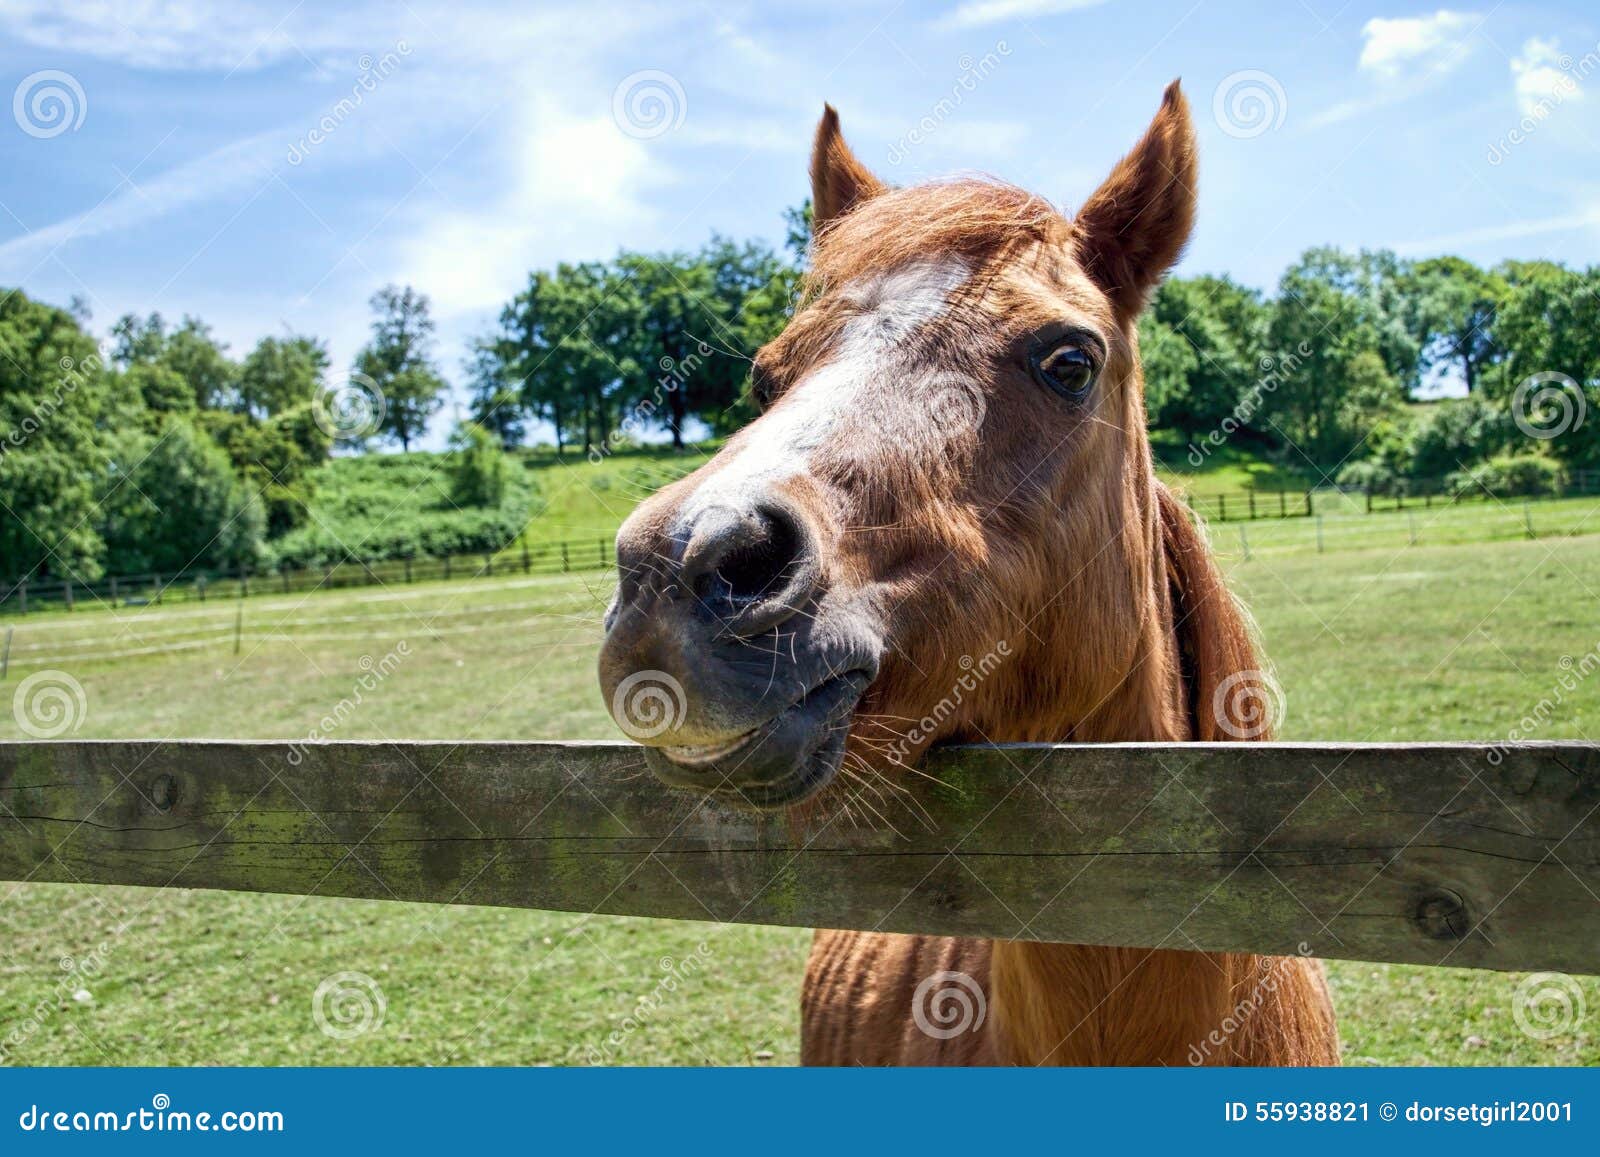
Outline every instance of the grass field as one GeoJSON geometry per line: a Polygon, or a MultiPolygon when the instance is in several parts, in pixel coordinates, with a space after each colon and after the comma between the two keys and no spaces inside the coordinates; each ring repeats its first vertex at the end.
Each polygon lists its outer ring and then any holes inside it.
{"type": "MultiPolygon", "coordinates": [[[[0,886],[0,1057],[21,1064],[784,1063],[797,1059],[797,988],[809,936],[803,931],[352,901],[47,885],[0,886]],[[325,1036],[311,1013],[318,983],[347,970],[374,977],[386,1001],[382,1027],[349,1040],[325,1036]],[[61,969],[67,958],[103,960],[92,979],[61,969]]],[[[359,678],[361,656],[380,657],[404,638],[413,654],[365,703],[338,738],[577,738],[614,736],[591,674],[609,578],[597,573],[246,600],[240,654],[233,654],[233,606],[199,606],[34,615],[17,626],[10,683],[46,662],[82,683],[88,706],[80,736],[292,737],[304,734],[359,678]]],[[[1487,506],[1430,512],[1415,547],[1404,515],[1373,515],[1319,555],[1302,519],[1274,547],[1267,522],[1248,524],[1253,556],[1245,562],[1232,525],[1214,528],[1236,585],[1255,611],[1288,699],[1284,738],[1365,740],[1501,738],[1557,684],[1563,664],[1600,646],[1600,536],[1528,539],[1517,531],[1522,510],[1487,506]],[[1455,541],[1491,531],[1495,541],[1455,541]]],[[[1520,1032],[1511,1014],[1517,975],[1338,962],[1330,964],[1349,1063],[1600,1064],[1600,981],[1582,982],[1590,1019],[1544,1041],[1520,1032]]],[[[1600,731],[1600,688],[1570,696],[1538,738],[1580,738],[1600,731]]],[[[1536,505],[1541,532],[1600,530],[1600,503],[1536,505]]],[[[0,737],[19,735],[10,713],[0,714],[0,737]]]]}

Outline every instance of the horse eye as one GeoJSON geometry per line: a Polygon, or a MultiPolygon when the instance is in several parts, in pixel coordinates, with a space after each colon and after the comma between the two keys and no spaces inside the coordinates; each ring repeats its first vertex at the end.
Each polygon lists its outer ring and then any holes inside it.
{"type": "Polygon", "coordinates": [[[1034,376],[1042,385],[1070,399],[1081,399],[1093,384],[1097,370],[1094,359],[1080,346],[1068,344],[1044,352],[1033,359],[1034,376]]]}

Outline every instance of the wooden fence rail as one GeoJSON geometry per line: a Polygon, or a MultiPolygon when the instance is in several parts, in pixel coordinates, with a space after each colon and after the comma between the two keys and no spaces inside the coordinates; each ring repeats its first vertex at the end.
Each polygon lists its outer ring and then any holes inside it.
{"type": "Polygon", "coordinates": [[[767,924],[840,927],[1149,947],[1200,948],[1498,968],[1600,972],[1600,744],[1147,744],[969,747],[937,750],[914,780],[915,805],[889,794],[855,816],[801,826],[780,815],[756,815],[658,786],[630,744],[566,743],[0,742],[0,879],[182,887],[505,906],[767,924]]]}

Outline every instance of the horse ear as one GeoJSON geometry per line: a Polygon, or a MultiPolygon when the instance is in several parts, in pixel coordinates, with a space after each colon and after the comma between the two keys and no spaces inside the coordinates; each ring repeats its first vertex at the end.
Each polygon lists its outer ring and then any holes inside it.
{"type": "Polygon", "coordinates": [[[813,211],[813,232],[816,233],[858,204],[883,192],[886,188],[855,156],[843,139],[836,110],[827,104],[816,131],[810,165],[813,211]]]}
{"type": "Polygon", "coordinates": [[[1128,319],[1136,316],[1159,281],[1177,260],[1190,237],[1196,205],[1197,144],[1187,101],[1176,79],[1165,90],[1162,105],[1140,141],[1085,204],[1074,219],[1078,256],[1086,271],[1128,319]]]}

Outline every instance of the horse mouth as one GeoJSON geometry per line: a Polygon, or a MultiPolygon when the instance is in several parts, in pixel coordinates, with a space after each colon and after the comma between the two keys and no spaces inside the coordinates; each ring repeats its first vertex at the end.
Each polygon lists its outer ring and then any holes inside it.
{"type": "Polygon", "coordinates": [[[841,766],[854,711],[872,678],[870,670],[857,669],[825,679],[766,722],[728,740],[709,746],[666,746],[646,749],[645,758],[653,774],[670,786],[706,792],[734,803],[760,810],[776,810],[802,802],[829,784],[841,766]]]}

